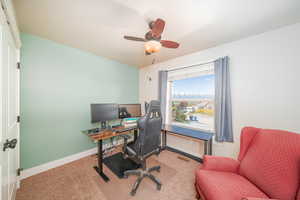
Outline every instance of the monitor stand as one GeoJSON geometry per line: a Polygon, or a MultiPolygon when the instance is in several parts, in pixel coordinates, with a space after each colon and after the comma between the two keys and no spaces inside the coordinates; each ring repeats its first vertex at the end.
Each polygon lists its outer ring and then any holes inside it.
{"type": "Polygon", "coordinates": [[[106,121],[102,121],[101,124],[101,129],[106,129],[108,127],[106,125],[106,121]]]}

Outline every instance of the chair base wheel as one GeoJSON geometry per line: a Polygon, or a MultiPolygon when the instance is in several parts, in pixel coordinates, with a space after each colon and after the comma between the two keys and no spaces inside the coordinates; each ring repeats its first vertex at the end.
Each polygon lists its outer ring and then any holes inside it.
{"type": "Polygon", "coordinates": [[[156,171],[160,172],[160,166],[156,166],[149,169],[143,170],[129,170],[124,172],[123,178],[128,178],[129,175],[136,175],[138,178],[134,184],[132,189],[130,193],[131,196],[133,196],[135,195],[138,188],[142,180],[146,177],[147,177],[155,183],[156,185],[157,190],[161,190],[162,185],[160,181],[152,174],[149,172],[156,171]]]}
{"type": "Polygon", "coordinates": [[[157,185],[157,190],[161,191],[159,190],[161,190],[161,185],[157,185]]]}
{"type": "Polygon", "coordinates": [[[132,196],[134,196],[136,193],[136,191],[131,191],[130,194],[132,196]]]}

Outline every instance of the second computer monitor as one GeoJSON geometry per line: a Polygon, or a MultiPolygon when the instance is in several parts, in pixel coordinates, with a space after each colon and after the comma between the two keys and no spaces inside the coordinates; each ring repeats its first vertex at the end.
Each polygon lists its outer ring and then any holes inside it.
{"type": "Polygon", "coordinates": [[[119,110],[121,109],[122,111],[122,108],[126,108],[127,111],[130,115],[130,117],[140,117],[141,115],[141,104],[119,104],[119,110]]]}

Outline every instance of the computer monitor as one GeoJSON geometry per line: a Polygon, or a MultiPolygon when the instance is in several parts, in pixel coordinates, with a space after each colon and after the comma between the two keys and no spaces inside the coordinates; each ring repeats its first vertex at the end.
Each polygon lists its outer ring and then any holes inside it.
{"type": "MultiPolygon", "coordinates": [[[[123,111],[122,112],[125,110],[127,111],[129,115],[127,116],[130,117],[140,117],[141,115],[141,104],[119,104],[119,111],[123,111]]],[[[121,114],[123,113],[119,113],[119,115],[121,114]]],[[[122,117],[120,116],[120,118],[124,118],[122,117]]]]}
{"type": "Polygon", "coordinates": [[[115,104],[109,103],[111,104],[91,104],[91,121],[92,123],[101,122],[101,124],[102,128],[106,128],[106,122],[112,120],[118,119],[119,118],[118,105],[119,104],[115,104]]]}

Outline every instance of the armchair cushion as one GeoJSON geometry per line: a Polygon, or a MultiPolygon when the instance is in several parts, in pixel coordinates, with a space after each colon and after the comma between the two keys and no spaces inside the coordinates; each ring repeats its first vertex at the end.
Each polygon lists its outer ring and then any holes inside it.
{"type": "Polygon", "coordinates": [[[248,196],[260,198],[264,198],[268,199],[268,196],[259,189],[245,178],[235,173],[217,171],[207,170],[202,170],[196,171],[196,180],[197,182],[196,187],[204,197],[208,200],[241,200],[241,197],[246,197],[248,196]]]}
{"type": "Polygon", "coordinates": [[[243,200],[277,200],[279,199],[275,199],[263,198],[255,198],[251,197],[247,197],[245,198],[240,199],[243,200]]]}
{"type": "Polygon", "coordinates": [[[211,156],[205,155],[203,159],[203,162],[202,169],[209,170],[214,170],[219,171],[236,173],[240,164],[239,161],[235,160],[231,158],[215,156],[211,156]]]}
{"type": "Polygon", "coordinates": [[[262,129],[251,127],[246,127],[242,129],[241,140],[241,144],[240,153],[237,161],[220,157],[205,156],[203,165],[196,171],[196,188],[202,198],[209,200],[220,199],[224,200],[228,199],[247,200],[279,199],[286,200],[300,200],[300,134],[278,130],[262,129]]]}
{"type": "MultiPolygon", "coordinates": [[[[252,140],[251,144],[240,164],[239,171],[240,174],[245,177],[258,187],[262,189],[270,198],[289,200],[295,200],[297,195],[297,191],[299,187],[300,179],[300,138],[299,134],[277,130],[261,129],[252,140]]],[[[243,135],[244,137],[249,135],[243,135]]]]}

